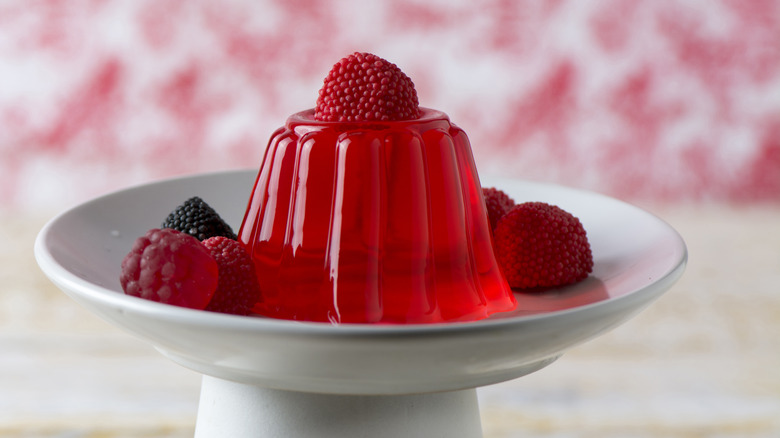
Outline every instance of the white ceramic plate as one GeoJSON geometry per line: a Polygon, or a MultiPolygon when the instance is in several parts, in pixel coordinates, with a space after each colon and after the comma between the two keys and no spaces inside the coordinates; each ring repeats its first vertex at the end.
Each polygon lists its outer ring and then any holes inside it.
{"type": "Polygon", "coordinates": [[[57,216],[42,229],[35,244],[36,259],[47,276],[73,299],[106,320],[153,344],[162,354],[187,367],[215,377],[272,388],[336,394],[406,394],[472,388],[516,378],[544,367],[570,348],[595,337],[629,319],[671,287],[683,272],[687,255],[684,242],[675,230],[658,218],[628,204],[597,194],[558,186],[512,180],[491,180],[483,177],[483,185],[501,187],[518,201],[544,201],[558,205],[582,219],[594,253],[595,268],[590,278],[576,285],[532,294],[518,293],[519,309],[478,322],[423,325],[334,325],[226,315],[175,307],[124,295],[118,282],[121,261],[137,237],[159,225],[171,210],[191,196],[200,195],[237,230],[255,179],[256,171],[233,171],[167,180],[124,190],[87,202],[57,216]]]}

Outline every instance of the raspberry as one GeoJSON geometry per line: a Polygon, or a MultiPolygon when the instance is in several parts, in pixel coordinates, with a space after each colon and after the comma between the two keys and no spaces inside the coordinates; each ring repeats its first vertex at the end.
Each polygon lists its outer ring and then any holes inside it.
{"type": "Polygon", "coordinates": [[[495,230],[499,220],[515,206],[515,201],[504,192],[501,190],[491,187],[482,189],[484,197],[491,229],[495,230]]]}
{"type": "Polygon", "coordinates": [[[203,244],[210,252],[219,267],[219,280],[216,292],[205,310],[240,315],[248,315],[253,307],[260,299],[260,292],[253,261],[242,245],[238,241],[220,236],[206,239],[203,244]]]}
{"type": "Polygon", "coordinates": [[[340,60],[329,72],[320,91],[315,110],[315,119],[321,121],[339,121],[343,122],[412,120],[420,117],[420,112],[417,95],[413,82],[395,65],[373,54],[357,52],[340,60]]]}
{"type": "Polygon", "coordinates": [[[516,205],[499,221],[494,234],[496,253],[499,264],[510,286],[516,288],[550,287],[570,284],[586,278],[593,268],[593,258],[584,228],[576,217],[556,206],[538,202],[530,202],[516,205]]]}
{"type": "Polygon", "coordinates": [[[162,224],[161,228],[171,228],[191,235],[202,241],[215,236],[223,236],[235,240],[236,236],[229,225],[223,220],[213,208],[200,198],[196,196],[189,199],[179,206],[172,212],[168,216],[162,224]]]}
{"type": "Polygon", "coordinates": [[[218,268],[216,262],[209,252],[196,238],[172,229],[152,229],[136,240],[131,250],[124,259],[121,266],[120,283],[126,294],[164,303],[201,310],[205,308],[217,288],[218,280],[218,268]]]}

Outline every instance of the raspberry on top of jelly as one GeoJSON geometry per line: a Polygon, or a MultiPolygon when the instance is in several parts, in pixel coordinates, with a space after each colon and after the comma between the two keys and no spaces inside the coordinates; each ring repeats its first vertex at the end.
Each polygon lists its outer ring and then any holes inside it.
{"type": "Polygon", "coordinates": [[[497,264],[481,188],[467,135],[442,112],[419,107],[413,82],[394,65],[372,54],[354,53],[336,64],[326,78],[315,108],[294,114],[270,137],[238,237],[254,261],[262,298],[253,311],[273,318],[340,323],[428,323],[478,320],[516,307],[516,301],[497,264]]]}
{"type": "Polygon", "coordinates": [[[317,100],[315,111],[315,119],[321,121],[337,121],[346,122],[412,120],[420,117],[420,112],[417,95],[413,82],[396,65],[373,54],[356,52],[342,59],[335,64],[325,79],[317,100]]]}

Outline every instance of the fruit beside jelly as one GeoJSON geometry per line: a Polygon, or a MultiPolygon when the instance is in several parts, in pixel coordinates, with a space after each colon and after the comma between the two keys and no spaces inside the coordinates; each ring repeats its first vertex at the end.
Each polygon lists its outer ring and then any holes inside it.
{"type": "Polygon", "coordinates": [[[584,280],[592,271],[594,262],[592,253],[585,229],[577,217],[557,206],[542,202],[524,202],[513,207],[499,219],[494,232],[494,242],[499,263],[508,282],[513,288],[522,289],[563,286],[584,280]]]}

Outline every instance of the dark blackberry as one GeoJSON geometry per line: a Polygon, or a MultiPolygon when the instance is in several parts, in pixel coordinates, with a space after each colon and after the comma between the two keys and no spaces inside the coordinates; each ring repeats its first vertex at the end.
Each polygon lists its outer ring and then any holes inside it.
{"type": "Polygon", "coordinates": [[[162,224],[161,228],[171,228],[190,235],[202,241],[215,236],[220,236],[235,240],[237,237],[231,228],[218,214],[215,210],[199,197],[196,196],[189,199],[172,211],[162,224]]]}

